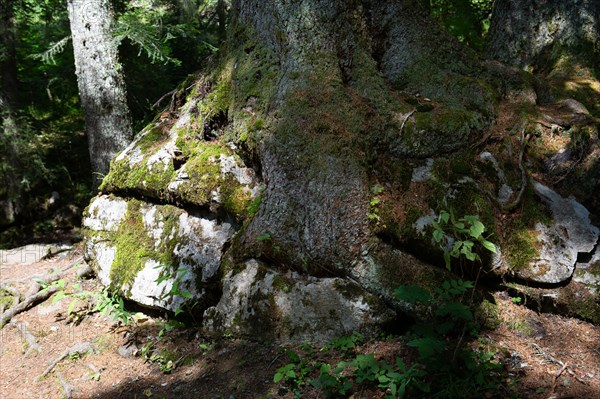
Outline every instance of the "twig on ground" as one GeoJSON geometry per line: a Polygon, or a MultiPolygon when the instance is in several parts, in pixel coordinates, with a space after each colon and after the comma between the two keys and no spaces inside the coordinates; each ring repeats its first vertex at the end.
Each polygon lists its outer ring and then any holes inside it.
{"type": "Polygon", "coordinates": [[[568,367],[568,363],[564,363],[559,371],[554,375],[552,389],[552,391],[553,395],[556,391],[557,383],[558,379],[567,368],[568,367]]]}
{"type": "Polygon", "coordinates": [[[26,343],[28,344],[28,348],[25,353],[25,357],[30,351],[36,351],[37,353],[41,353],[42,349],[40,345],[38,345],[37,340],[30,332],[27,328],[27,322],[17,323],[16,324],[13,320],[12,324],[18,329],[26,343]]]}
{"type": "Polygon", "coordinates": [[[572,376],[579,382],[585,385],[589,385],[589,383],[578,376],[571,367],[559,360],[543,351],[537,344],[531,344],[530,346],[536,350],[535,354],[541,357],[545,360],[552,362],[561,366],[572,376]]]}
{"type": "Polygon", "coordinates": [[[66,399],[71,399],[72,397],[72,392],[74,388],[75,387],[70,384],[64,379],[63,380],[62,374],[58,371],[55,373],[62,388],[64,392],[65,396],[66,399]]]}
{"type": "Polygon", "coordinates": [[[408,119],[414,114],[416,110],[412,110],[412,111],[408,113],[401,125],[400,130],[400,135],[402,135],[404,127],[408,119]]]}
{"type": "Polygon", "coordinates": [[[91,341],[86,341],[78,343],[67,349],[58,357],[53,361],[50,364],[43,373],[39,375],[36,379],[36,381],[39,381],[49,374],[56,366],[59,363],[68,356],[72,356],[76,354],[81,355],[85,354],[92,349],[92,345],[91,341]]]}

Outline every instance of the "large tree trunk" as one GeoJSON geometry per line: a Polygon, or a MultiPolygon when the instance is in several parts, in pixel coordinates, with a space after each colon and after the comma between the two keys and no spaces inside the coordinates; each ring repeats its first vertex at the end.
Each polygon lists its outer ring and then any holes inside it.
{"type": "MultiPolygon", "coordinates": [[[[149,281],[158,263],[175,273],[192,270],[197,274],[194,288],[206,329],[273,337],[332,335],[382,322],[389,313],[380,308],[415,310],[392,295],[400,284],[418,284],[432,288],[449,277],[445,269],[427,263],[443,264],[443,251],[432,238],[432,223],[443,209],[456,216],[475,215],[487,226],[486,237],[494,242],[502,238],[494,233],[501,201],[517,205],[528,184],[521,154],[514,159],[515,148],[525,148],[502,128],[489,153],[482,150],[502,94],[533,105],[536,98],[527,75],[494,63],[484,63],[430,19],[419,0],[306,0],[288,1],[238,0],[233,3],[228,42],[213,68],[199,77],[190,92],[177,93],[188,101],[180,110],[148,126],[114,162],[101,190],[107,194],[93,201],[84,221],[88,255],[99,275],[126,294],[145,290],[135,282],[149,281]],[[216,268],[213,254],[223,254],[216,268]],[[189,226],[204,226],[199,233],[189,226]]],[[[495,273],[505,273],[500,257],[485,256],[483,248],[477,246],[483,264],[456,262],[452,266],[467,275],[493,263],[495,273]]],[[[523,202],[538,215],[544,212],[529,192],[523,202]]],[[[545,272],[536,274],[537,281],[548,282],[545,272]]]]}
{"type": "Polygon", "coordinates": [[[266,186],[259,212],[250,223],[241,238],[242,256],[266,256],[282,264],[313,274],[343,275],[351,272],[352,267],[368,257],[378,226],[369,220],[369,200],[375,196],[371,191],[373,186],[390,184],[381,168],[400,168],[406,158],[423,158],[453,152],[475,140],[494,114],[494,104],[491,93],[474,78],[482,70],[473,55],[430,20],[417,1],[340,1],[302,1],[285,4],[257,1],[238,1],[234,10],[234,42],[241,43],[230,55],[238,65],[232,76],[234,95],[233,118],[243,118],[244,103],[252,99],[254,111],[269,121],[270,131],[261,137],[259,157],[266,186]],[[248,71],[248,53],[261,51],[271,65],[248,71]],[[434,99],[435,109],[431,112],[413,112],[416,108],[405,101],[411,98],[416,102],[423,97],[434,99]],[[273,85],[268,97],[245,88],[259,76],[258,85],[273,85]],[[256,238],[268,232],[273,240],[267,245],[256,238]]]}
{"type": "Polygon", "coordinates": [[[111,33],[114,16],[109,0],[69,0],[68,7],[80,97],[85,116],[94,187],[98,186],[109,170],[110,160],[130,142],[132,137],[132,130],[128,106],[126,100],[126,90],[121,65],[118,59],[118,52],[111,33]]]}

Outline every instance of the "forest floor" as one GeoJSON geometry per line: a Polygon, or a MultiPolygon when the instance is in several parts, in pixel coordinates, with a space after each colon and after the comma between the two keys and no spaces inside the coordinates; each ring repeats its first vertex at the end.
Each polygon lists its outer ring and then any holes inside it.
{"type": "MultiPolygon", "coordinates": [[[[20,289],[32,283],[34,276],[65,270],[64,276],[55,285],[65,283],[64,292],[80,292],[82,300],[75,302],[70,317],[68,312],[73,296],[55,300],[57,293],[14,317],[0,332],[0,399],[66,398],[210,398],[292,398],[293,394],[284,385],[272,382],[276,369],[289,362],[285,348],[274,343],[240,340],[225,336],[215,340],[201,337],[197,328],[185,328],[164,332],[164,319],[136,313],[134,324],[123,326],[99,312],[93,312],[89,303],[102,298],[98,293],[102,290],[95,278],[77,281],[75,275],[83,265],[81,244],[76,244],[72,249],[50,258],[29,263],[5,263],[0,257],[0,284],[10,284],[20,289]]],[[[503,365],[506,378],[506,392],[513,392],[516,397],[541,399],[576,398],[600,398],[600,327],[576,319],[536,312],[512,301],[506,292],[495,292],[494,296],[500,310],[500,322],[497,328],[482,332],[480,336],[503,365]]],[[[407,347],[401,336],[386,339],[362,341],[354,350],[361,353],[374,353],[379,358],[399,356],[408,360],[414,357],[414,349],[407,347]]],[[[372,389],[355,389],[350,398],[381,398],[385,394],[372,389]]],[[[320,358],[334,363],[338,361],[334,352],[323,351],[315,346],[320,358]]],[[[324,397],[323,392],[307,387],[300,396],[304,398],[324,397]]],[[[302,351],[305,346],[291,349],[302,351]]]]}

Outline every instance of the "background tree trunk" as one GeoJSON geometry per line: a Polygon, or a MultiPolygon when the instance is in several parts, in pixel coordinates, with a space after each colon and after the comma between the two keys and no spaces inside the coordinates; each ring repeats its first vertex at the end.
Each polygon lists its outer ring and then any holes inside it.
{"type": "Polygon", "coordinates": [[[0,180],[2,187],[0,187],[0,227],[14,222],[19,210],[18,198],[20,194],[20,184],[15,172],[19,169],[20,159],[15,143],[18,137],[17,121],[14,115],[18,98],[18,89],[15,42],[13,1],[7,0],[0,3],[0,127],[1,133],[0,154],[4,155],[2,161],[7,163],[0,173],[0,180]]]}
{"type": "Polygon", "coordinates": [[[69,0],[68,5],[76,68],[80,97],[85,116],[94,187],[98,186],[109,169],[110,161],[117,153],[125,148],[132,138],[132,130],[128,106],[126,100],[126,90],[121,65],[118,59],[118,52],[111,35],[113,20],[113,13],[109,0],[69,0]]]}
{"type": "MultiPolygon", "coordinates": [[[[578,61],[583,61],[588,64],[595,59],[600,51],[600,2],[593,0],[574,0],[570,1],[554,0],[541,1],[535,0],[496,0],[494,7],[489,34],[488,53],[490,57],[511,65],[543,72],[550,72],[564,56],[574,57],[578,61]]],[[[588,65],[596,68],[598,65],[588,65]]]]}
{"type": "Polygon", "coordinates": [[[18,99],[17,67],[16,60],[13,0],[5,0],[0,5],[0,79],[1,77],[0,88],[4,93],[5,106],[14,107],[18,99]]]}

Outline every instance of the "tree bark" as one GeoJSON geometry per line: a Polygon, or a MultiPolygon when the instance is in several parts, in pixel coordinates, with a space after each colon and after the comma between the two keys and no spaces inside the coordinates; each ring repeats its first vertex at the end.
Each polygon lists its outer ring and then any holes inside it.
{"type": "Polygon", "coordinates": [[[0,3],[0,132],[1,136],[0,151],[4,159],[1,161],[7,163],[0,173],[0,179],[4,187],[0,187],[0,227],[14,222],[19,212],[19,206],[20,186],[16,171],[20,169],[21,161],[15,144],[18,139],[18,132],[17,121],[14,115],[18,99],[18,87],[15,42],[15,35],[13,1],[7,0],[0,3]]]}
{"type": "Polygon", "coordinates": [[[495,0],[489,34],[488,53],[490,57],[511,65],[543,72],[550,72],[564,56],[574,57],[578,61],[582,61],[592,67],[597,67],[589,64],[600,51],[598,45],[600,37],[600,2],[592,0],[575,0],[571,1],[553,0],[542,1],[534,0],[495,0]]]}
{"type": "Polygon", "coordinates": [[[123,71],[118,59],[118,51],[111,34],[114,16],[109,0],[69,0],[68,6],[77,75],[80,97],[85,116],[94,187],[98,187],[104,175],[108,172],[111,159],[119,152],[125,148],[132,138],[132,130],[129,111],[126,100],[126,89],[123,76],[123,71]]]}
{"type": "Polygon", "coordinates": [[[267,257],[271,262],[315,275],[343,275],[354,273],[352,265],[362,264],[379,241],[375,232],[378,228],[369,219],[369,201],[377,184],[394,184],[375,169],[383,164],[398,165],[408,158],[421,158],[453,152],[468,145],[493,118],[495,105],[490,92],[475,77],[483,70],[475,56],[431,20],[418,1],[327,1],[309,0],[286,3],[242,0],[233,4],[234,45],[229,54],[236,69],[232,77],[234,98],[232,120],[243,119],[248,100],[252,101],[251,111],[270,121],[270,133],[259,140],[256,163],[260,164],[266,186],[259,211],[245,229],[234,250],[238,257],[267,257]],[[404,95],[416,99],[427,97],[437,102],[434,114],[418,112],[403,100],[404,95]],[[446,131],[424,121],[456,113],[469,115],[446,131]],[[268,97],[245,89],[249,82],[258,78],[257,85],[274,85],[268,97]],[[248,59],[254,57],[262,66],[260,71],[249,69],[248,59]],[[267,232],[271,240],[260,240],[267,232]]]}

